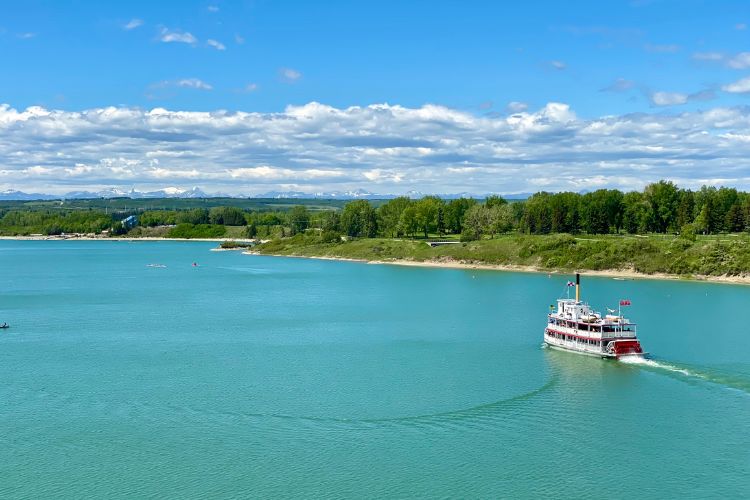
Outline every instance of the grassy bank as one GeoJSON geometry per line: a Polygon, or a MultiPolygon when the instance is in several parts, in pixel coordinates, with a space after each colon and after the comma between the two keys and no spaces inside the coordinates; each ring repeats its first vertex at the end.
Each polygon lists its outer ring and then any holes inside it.
{"type": "Polygon", "coordinates": [[[360,239],[337,243],[322,243],[320,236],[304,235],[270,241],[254,248],[260,254],[357,259],[372,261],[405,261],[530,267],[541,270],[570,271],[576,270],[619,271],[623,270],[646,274],[662,273],[686,278],[704,276],[742,276],[750,274],[750,235],[734,235],[699,237],[694,241],[670,236],[575,236],[559,234],[555,235],[514,235],[432,248],[424,240],[360,239]]]}

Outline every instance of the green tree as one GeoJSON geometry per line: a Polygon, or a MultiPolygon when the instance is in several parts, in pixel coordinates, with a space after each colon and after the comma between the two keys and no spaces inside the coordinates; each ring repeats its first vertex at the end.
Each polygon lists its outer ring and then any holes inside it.
{"type": "Polygon", "coordinates": [[[292,236],[305,231],[308,228],[310,220],[310,216],[306,207],[299,205],[295,205],[289,212],[289,221],[290,231],[292,236]]]}
{"type": "Polygon", "coordinates": [[[745,228],[745,219],[742,207],[742,205],[738,202],[731,206],[726,215],[724,227],[729,232],[742,232],[745,228]]]}
{"type": "Polygon", "coordinates": [[[477,204],[476,200],[464,197],[451,200],[445,205],[445,224],[448,231],[454,234],[460,234],[463,229],[462,224],[466,211],[471,207],[477,204]]]}
{"type": "Polygon", "coordinates": [[[236,207],[215,207],[210,209],[209,214],[209,220],[211,224],[234,226],[242,226],[247,224],[244,212],[240,209],[236,207]]]}
{"type": "Polygon", "coordinates": [[[342,229],[347,235],[355,237],[366,237],[371,238],[377,236],[377,213],[367,200],[356,200],[345,205],[341,218],[341,225],[342,229]]]}
{"type": "Polygon", "coordinates": [[[329,211],[323,216],[322,221],[321,230],[336,233],[341,233],[341,217],[339,213],[335,211],[329,211]]]}
{"type": "Polygon", "coordinates": [[[426,196],[415,203],[417,223],[425,238],[427,238],[429,233],[437,231],[438,214],[441,206],[443,205],[443,201],[439,198],[435,196],[426,196]]]}
{"type": "Polygon", "coordinates": [[[463,223],[464,230],[462,234],[462,239],[470,240],[475,239],[480,239],[484,234],[488,234],[492,229],[492,223],[491,210],[484,205],[477,205],[479,204],[473,206],[466,212],[463,223]]]}
{"type": "Polygon", "coordinates": [[[387,236],[394,237],[401,235],[400,228],[400,224],[401,216],[404,210],[413,203],[408,197],[401,196],[390,200],[384,204],[378,209],[379,225],[380,230],[387,236]]]}
{"type": "Polygon", "coordinates": [[[417,213],[415,205],[411,204],[402,211],[399,223],[399,230],[401,234],[405,234],[412,238],[414,238],[419,228],[417,217],[417,213]]]}
{"type": "Polygon", "coordinates": [[[533,195],[524,203],[524,213],[522,221],[522,227],[528,232],[534,234],[547,234],[551,232],[552,228],[552,218],[551,195],[545,192],[541,192],[533,195]]]}
{"type": "Polygon", "coordinates": [[[639,192],[629,192],[624,195],[623,200],[623,227],[629,234],[641,234],[647,232],[649,228],[649,224],[651,209],[648,203],[644,198],[643,194],[639,192]]]}
{"type": "Polygon", "coordinates": [[[675,230],[676,217],[679,197],[677,187],[670,181],[660,180],[659,182],[647,185],[644,191],[644,199],[649,203],[651,210],[651,229],[659,233],[665,233],[670,229],[675,230]]]}
{"type": "Polygon", "coordinates": [[[446,231],[445,220],[445,207],[442,202],[438,207],[437,219],[436,224],[436,230],[439,235],[444,235],[446,231]]]}
{"type": "Polygon", "coordinates": [[[680,190],[676,216],[676,226],[681,228],[692,223],[695,219],[695,196],[693,192],[689,190],[680,190]]]}
{"type": "Polygon", "coordinates": [[[493,207],[507,204],[507,202],[501,195],[493,194],[486,197],[485,200],[484,205],[489,208],[493,208],[493,207]]]}
{"type": "Polygon", "coordinates": [[[513,227],[513,212],[511,207],[507,204],[502,204],[489,207],[484,206],[488,210],[489,228],[489,232],[492,234],[501,234],[510,231],[513,227]]]}
{"type": "Polygon", "coordinates": [[[202,224],[209,224],[210,221],[209,216],[209,211],[204,208],[197,208],[178,212],[176,219],[176,224],[191,224],[195,225],[202,224]]]}

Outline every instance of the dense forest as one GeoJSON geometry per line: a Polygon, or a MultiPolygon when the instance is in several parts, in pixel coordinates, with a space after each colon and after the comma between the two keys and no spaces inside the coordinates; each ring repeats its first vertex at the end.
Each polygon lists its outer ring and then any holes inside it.
{"type": "Polygon", "coordinates": [[[558,193],[540,192],[523,201],[509,203],[500,196],[490,196],[480,203],[476,200],[463,198],[445,201],[431,195],[418,200],[399,198],[388,201],[375,210],[365,201],[355,201],[346,205],[341,213],[328,213],[320,227],[325,231],[336,231],[349,236],[372,237],[409,237],[454,234],[467,241],[514,231],[529,234],[568,233],[572,234],[667,233],[690,235],[749,231],[750,227],[750,195],[732,188],[704,187],[697,192],[679,188],[666,180],[648,185],[643,192],[627,192],[603,189],[584,194],[568,192],[558,193]]]}
{"type": "Polygon", "coordinates": [[[750,231],[750,195],[732,188],[703,187],[698,191],[681,189],[667,180],[648,185],[641,193],[604,189],[584,194],[540,192],[523,201],[508,201],[494,194],[481,201],[469,198],[445,200],[432,195],[415,200],[404,197],[374,202],[363,200],[351,201],[342,206],[326,205],[317,200],[298,201],[280,206],[248,209],[222,203],[218,206],[185,208],[176,210],[135,208],[111,210],[79,201],[72,206],[0,207],[0,233],[5,235],[83,233],[129,234],[133,236],[153,235],[186,238],[226,236],[229,229],[232,236],[268,239],[293,235],[313,229],[326,241],[340,241],[340,236],[403,238],[457,237],[466,242],[505,233],[546,234],[554,233],[619,234],[672,233],[689,237],[701,234],[750,231]],[[130,225],[121,222],[132,214],[138,221],[130,225]]]}

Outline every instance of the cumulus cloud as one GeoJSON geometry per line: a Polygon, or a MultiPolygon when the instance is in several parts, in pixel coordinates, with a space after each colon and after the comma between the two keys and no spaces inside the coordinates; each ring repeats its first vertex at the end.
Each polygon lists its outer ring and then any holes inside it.
{"type": "Polygon", "coordinates": [[[737,81],[723,86],[722,88],[725,92],[734,93],[750,93],[750,77],[746,77],[737,81]]]}
{"type": "Polygon", "coordinates": [[[129,21],[129,22],[124,25],[123,24],[123,29],[126,30],[132,30],[139,27],[143,25],[143,20],[135,18],[134,18],[129,21]]]}
{"type": "Polygon", "coordinates": [[[159,39],[161,42],[168,43],[183,43],[195,45],[198,41],[198,40],[195,36],[188,32],[184,32],[176,30],[170,30],[166,27],[162,27],[160,32],[159,39]]]}
{"type": "Polygon", "coordinates": [[[412,189],[428,192],[518,193],[537,190],[578,190],[601,186],[634,189],[661,178],[670,178],[682,186],[695,187],[716,178],[745,189],[750,188],[750,107],[733,107],[674,113],[643,113],[582,119],[565,103],[550,103],[535,111],[522,110],[507,116],[478,115],[432,104],[414,108],[383,104],[338,108],[313,102],[302,106],[290,106],[280,113],[206,112],[114,107],[69,111],[30,107],[22,111],[0,104],[0,187],[59,193],[81,188],[118,187],[160,188],[167,185],[188,187],[198,185],[210,191],[254,193],[283,188],[313,192],[363,187],[380,192],[402,193],[412,189]]]}
{"type": "Polygon", "coordinates": [[[289,83],[293,83],[300,79],[302,76],[301,72],[291,68],[282,68],[279,70],[279,74],[282,81],[289,83]]]}
{"type": "Polygon", "coordinates": [[[652,104],[656,106],[670,106],[674,105],[685,104],[688,100],[688,94],[682,93],[658,91],[660,92],[653,92],[650,97],[652,104]]]}
{"type": "Polygon", "coordinates": [[[206,43],[207,43],[207,45],[218,50],[223,51],[226,49],[225,45],[218,41],[212,39],[208,39],[206,43]]]}

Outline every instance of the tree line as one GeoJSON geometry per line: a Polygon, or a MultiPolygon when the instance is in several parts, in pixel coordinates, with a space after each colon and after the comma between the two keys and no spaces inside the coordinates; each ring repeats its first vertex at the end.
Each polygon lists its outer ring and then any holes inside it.
{"type": "Polygon", "coordinates": [[[459,235],[465,241],[514,231],[531,234],[569,233],[608,234],[629,233],[634,234],[655,233],[714,234],[718,233],[750,231],[750,194],[726,187],[718,188],[705,186],[697,191],[679,188],[669,181],[663,180],[649,185],[641,192],[623,192],[618,190],[602,189],[583,194],[570,192],[552,193],[540,192],[523,201],[509,203],[500,196],[490,196],[482,202],[468,198],[444,200],[431,195],[415,201],[405,197],[392,199],[375,210],[367,201],[359,200],[346,205],[341,214],[329,214],[328,228],[349,236],[370,237],[379,235],[389,237],[409,237],[452,234],[459,235]]]}
{"type": "Polygon", "coordinates": [[[511,232],[534,234],[565,233],[612,234],[677,233],[690,235],[750,231],[750,194],[731,188],[704,187],[697,191],[679,188],[667,180],[647,185],[643,191],[625,193],[619,190],[603,189],[583,194],[570,192],[552,193],[540,192],[522,201],[508,201],[495,194],[482,200],[467,198],[445,200],[433,195],[414,200],[400,196],[377,206],[366,200],[351,201],[341,209],[312,210],[303,205],[296,205],[286,210],[257,210],[228,206],[174,210],[140,210],[111,214],[98,209],[82,210],[20,209],[0,210],[0,231],[4,234],[23,234],[98,233],[109,229],[114,234],[123,234],[131,229],[120,222],[129,215],[137,215],[137,225],[142,227],[175,226],[174,234],[216,234],[225,226],[244,226],[244,235],[250,238],[270,238],[290,236],[310,230],[319,231],[325,241],[340,241],[342,235],[354,237],[423,238],[458,234],[462,240],[474,240],[511,232]]]}

